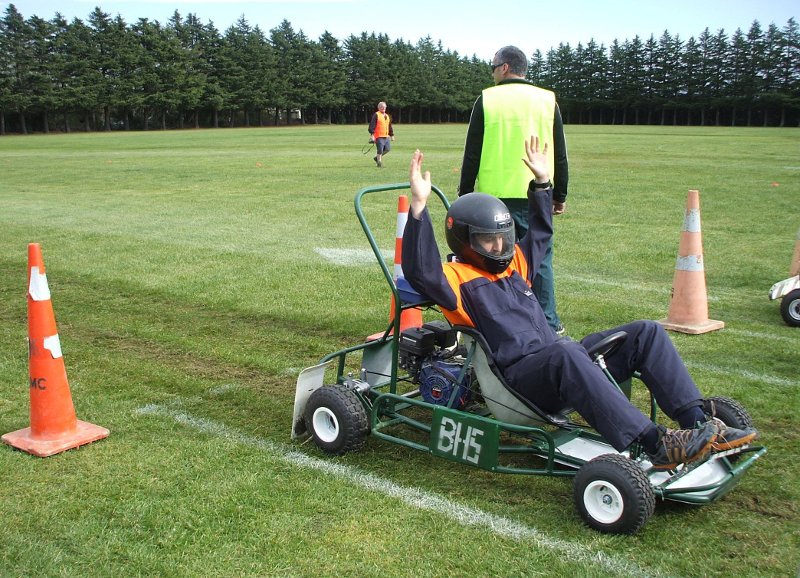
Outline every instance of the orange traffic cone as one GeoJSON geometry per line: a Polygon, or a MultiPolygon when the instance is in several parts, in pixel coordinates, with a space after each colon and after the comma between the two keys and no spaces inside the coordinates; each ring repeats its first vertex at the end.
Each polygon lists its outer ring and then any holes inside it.
{"type": "Polygon", "coordinates": [[[800,275],[800,229],[798,229],[794,251],[794,252],[790,269],[790,277],[800,275]]]}
{"type": "Polygon", "coordinates": [[[685,217],[679,245],[679,253],[676,265],[669,309],[667,319],[658,321],[668,330],[692,334],[699,334],[724,328],[724,322],[709,319],[703,255],[699,201],[699,190],[689,190],[685,217]]]}
{"type": "MultiPolygon", "coordinates": [[[[410,206],[408,198],[405,194],[398,197],[398,206],[397,225],[395,243],[394,266],[394,277],[395,285],[401,282],[404,277],[402,266],[402,242],[404,230],[407,222],[410,206]]],[[[401,331],[410,327],[419,327],[423,324],[422,319],[422,313],[420,309],[412,308],[401,311],[400,326],[401,331]]],[[[394,295],[392,295],[389,322],[393,321],[395,310],[394,295]]]]}
{"type": "MultiPolygon", "coordinates": [[[[402,240],[405,227],[407,222],[410,205],[407,195],[401,195],[398,199],[398,207],[395,242],[394,264],[393,277],[396,286],[404,280],[402,265],[402,240]]],[[[419,327],[423,325],[422,316],[422,311],[417,308],[410,308],[401,311],[400,322],[400,332],[410,327],[419,327]]],[[[392,294],[390,304],[389,323],[394,322],[396,305],[394,294],[392,294]]],[[[366,341],[370,341],[383,335],[383,331],[369,336],[366,341]]]]}
{"type": "Polygon", "coordinates": [[[3,435],[1,439],[6,444],[40,457],[47,457],[107,437],[110,430],[77,420],[69,388],[47,282],[44,265],[39,244],[31,242],[28,246],[28,292],[29,366],[30,388],[30,427],[3,435]]]}

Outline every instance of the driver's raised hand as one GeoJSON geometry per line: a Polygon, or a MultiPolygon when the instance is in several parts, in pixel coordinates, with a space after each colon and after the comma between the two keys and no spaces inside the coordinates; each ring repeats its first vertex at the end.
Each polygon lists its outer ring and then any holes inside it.
{"type": "Polygon", "coordinates": [[[410,210],[413,217],[418,218],[422,212],[426,205],[431,192],[431,177],[429,171],[422,172],[423,153],[418,148],[412,156],[409,172],[409,177],[411,193],[410,210]]]}

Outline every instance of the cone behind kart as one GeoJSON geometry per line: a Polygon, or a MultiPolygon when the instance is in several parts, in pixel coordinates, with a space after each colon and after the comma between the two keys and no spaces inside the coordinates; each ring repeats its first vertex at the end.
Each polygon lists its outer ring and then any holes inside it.
{"type": "Polygon", "coordinates": [[[794,251],[789,276],[792,277],[800,275],[800,229],[798,229],[794,251]]]}
{"type": "MultiPolygon", "coordinates": [[[[396,285],[404,276],[402,265],[402,241],[410,207],[408,198],[405,194],[398,197],[398,209],[394,259],[394,280],[396,285]]],[[[401,311],[400,326],[401,331],[410,327],[418,327],[422,325],[422,313],[420,309],[414,308],[401,311]]],[[[392,294],[391,306],[389,318],[390,322],[394,320],[395,307],[394,296],[392,294]]]]}
{"type": "Polygon", "coordinates": [[[668,330],[692,334],[700,334],[724,328],[724,322],[709,319],[703,256],[699,199],[699,191],[689,189],[685,217],[681,234],[668,314],[667,318],[659,321],[668,330]]]}
{"type": "Polygon", "coordinates": [[[3,435],[1,440],[10,446],[40,457],[47,457],[107,437],[109,430],[77,419],[71,396],[57,330],[43,261],[39,244],[31,243],[28,247],[28,311],[30,410],[30,427],[3,435]]]}
{"type": "MultiPolygon", "coordinates": [[[[407,195],[400,195],[398,198],[398,208],[396,229],[393,276],[396,287],[400,280],[404,278],[402,267],[402,240],[405,227],[407,222],[410,205],[407,195]]],[[[416,308],[401,310],[400,319],[400,332],[410,327],[419,327],[423,325],[421,309],[416,308]]],[[[394,294],[392,294],[390,304],[389,323],[394,322],[396,305],[394,294]]],[[[373,340],[383,335],[383,331],[369,336],[366,341],[373,340]]]]}

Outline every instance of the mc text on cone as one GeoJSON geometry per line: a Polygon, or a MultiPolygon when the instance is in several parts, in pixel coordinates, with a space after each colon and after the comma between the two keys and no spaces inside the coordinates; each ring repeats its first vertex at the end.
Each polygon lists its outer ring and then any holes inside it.
{"type": "Polygon", "coordinates": [[[680,238],[679,251],[675,269],[668,314],[667,318],[659,321],[668,330],[691,334],[700,334],[724,328],[724,322],[709,319],[707,292],[704,267],[699,198],[699,190],[689,190],[687,199],[686,212],[680,238]]]}
{"type": "Polygon", "coordinates": [[[109,430],[77,419],[70,392],[43,261],[39,244],[31,243],[28,247],[28,334],[30,410],[30,427],[3,435],[1,439],[6,444],[39,457],[45,457],[105,438],[109,435],[109,430]]]}

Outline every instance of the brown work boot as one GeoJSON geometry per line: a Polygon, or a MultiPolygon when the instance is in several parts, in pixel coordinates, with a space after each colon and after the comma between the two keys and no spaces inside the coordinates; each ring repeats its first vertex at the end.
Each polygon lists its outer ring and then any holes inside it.
{"type": "Polygon", "coordinates": [[[717,438],[712,444],[713,451],[725,451],[741,447],[749,443],[758,437],[758,433],[756,429],[750,427],[743,429],[734,428],[727,425],[720,418],[712,417],[707,421],[716,432],[717,438]]]}
{"type": "Polygon", "coordinates": [[[703,458],[710,452],[717,437],[716,428],[709,423],[695,429],[683,430],[676,430],[668,429],[661,425],[656,426],[659,432],[659,440],[655,454],[647,453],[649,460],[652,464],[654,469],[661,470],[668,470],[676,468],[679,464],[686,464],[703,458]]]}

